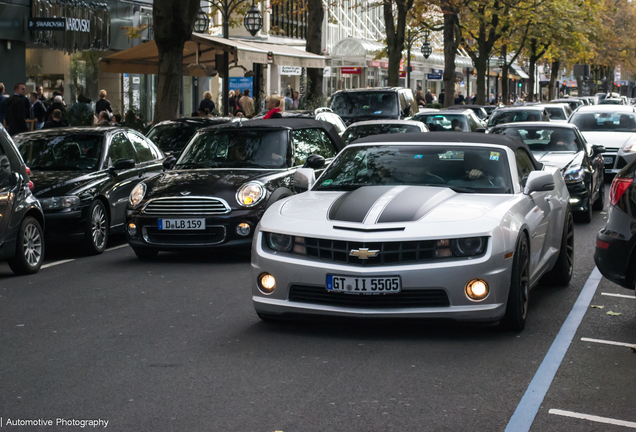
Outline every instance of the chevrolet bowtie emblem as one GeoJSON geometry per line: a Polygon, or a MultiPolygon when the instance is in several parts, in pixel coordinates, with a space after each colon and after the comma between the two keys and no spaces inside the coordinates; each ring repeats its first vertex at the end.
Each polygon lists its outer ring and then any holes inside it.
{"type": "Polygon", "coordinates": [[[368,258],[377,256],[379,252],[379,250],[370,250],[367,248],[361,248],[357,250],[351,250],[350,252],[350,256],[355,256],[359,258],[360,259],[368,259],[368,258]]]}

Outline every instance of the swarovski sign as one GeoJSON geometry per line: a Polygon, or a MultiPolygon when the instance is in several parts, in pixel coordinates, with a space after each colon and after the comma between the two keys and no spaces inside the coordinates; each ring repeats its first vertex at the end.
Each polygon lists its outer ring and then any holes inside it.
{"type": "Polygon", "coordinates": [[[74,31],[90,33],[90,20],[84,19],[70,18],[66,18],[66,31],[74,31]]]}

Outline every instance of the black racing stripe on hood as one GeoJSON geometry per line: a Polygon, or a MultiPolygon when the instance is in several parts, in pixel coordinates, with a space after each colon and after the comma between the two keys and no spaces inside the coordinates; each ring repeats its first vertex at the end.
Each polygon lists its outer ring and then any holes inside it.
{"type": "Polygon", "coordinates": [[[365,186],[344,194],[334,201],[329,212],[329,219],[342,221],[362,223],[369,211],[377,200],[395,186],[365,186]]]}
{"type": "Polygon", "coordinates": [[[394,197],[385,208],[378,219],[377,223],[385,223],[415,221],[421,218],[440,204],[456,194],[455,192],[448,188],[440,187],[416,186],[411,186],[394,197]]]}

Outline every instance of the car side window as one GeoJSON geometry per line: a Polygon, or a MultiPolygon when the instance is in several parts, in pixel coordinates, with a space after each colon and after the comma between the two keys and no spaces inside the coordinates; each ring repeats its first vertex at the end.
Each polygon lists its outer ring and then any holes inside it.
{"type": "Polygon", "coordinates": [[[526,182],[529,175],[534,169],[532,162],[525,150],[518,148],[515,153],[519,180],[521,187],[525,187],[526,182]]]}
{"type": "Polygon", "coordinates": [[[108,167],[112,166],[116,161],[124,159],[124,160],[129,159],[136,160],[134,150],[132,145],[124,133],[118,133],[112,137],[108,155],[107,165],[108,167]]]}
{"type": "Polygon", "coordinates": [[[11,178],[11,165],[8,156],[0,144],[0,189],[6,188],[6,187],[10,186],[11,178]]]}
{"type": "Polygon", "coordinates": [[[138,157],[140,163],[152,161],[156,159],[153,154],[147,142],[140,136],[133,132],[127,132],[127,135],[134,147],[138,157]]]}
{"type": "Polygon", "coordinates": [[[315,154],[322,156],[327,159],[335,156],[337,152],[331,140],[323,130],[319,129],[302,129],[292,131],[292,141],[295,153],[294,164],[296,166],[304,164],[308,156],[315,154]]]}

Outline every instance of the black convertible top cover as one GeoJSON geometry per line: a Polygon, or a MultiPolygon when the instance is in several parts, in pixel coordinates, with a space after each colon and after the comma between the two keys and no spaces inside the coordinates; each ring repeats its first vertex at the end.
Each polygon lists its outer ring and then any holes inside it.
{"type": "Polygon", "coordinates": [[[536,160],[526,143],[518,139],[502,135],[496,135],[480,133],[452,132],[429,132],[427,133],[416,133],[388,134],[369,136],[355,141],[350,144],[395,143],[445,143],[491,145],[499,145],[508,147],[514,151],[520,148],[524,149],[530,158],[536,170],[542,169],[543,165],[536,160]]]}
{"type": "Polygon", "coordinates": [[[285,117],[276,119],[263,119],[232,123],[209,127],[199,130],[204,131],[231,128],[282,128],[294,130],[303,129],[323,129],[333,141],[338,151],[342,150],[346,145],[338,133],[336,129],[331,123],[304,117],[285,117]]]}

